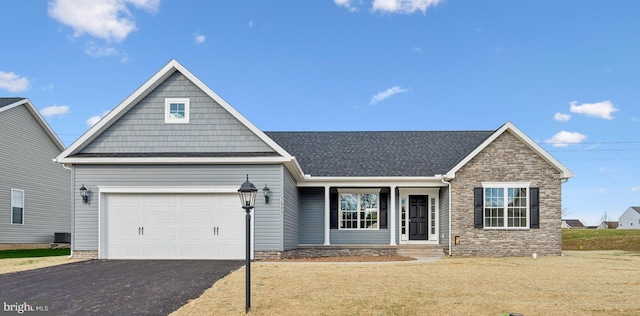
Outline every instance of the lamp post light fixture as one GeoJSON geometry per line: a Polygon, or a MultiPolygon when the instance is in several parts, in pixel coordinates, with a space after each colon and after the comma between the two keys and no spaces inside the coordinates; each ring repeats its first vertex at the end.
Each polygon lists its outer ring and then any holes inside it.
{"type": "Polygon", "coordinates": [[[83,204],[88,204],[88,199],[87,190],[83,183],[79,190],[80,191],[80,195],[82,199],[83,204]]]}
{"type": "Polygon", "coordinates": [[[245,283],[246,291],[246,301],[245,312],[248,313],[250,309],[250,275],[251,247],[251,243],[250,224],[251,218],[250,211],[254,208],[256,195],[258,190],[249,180],[247,174],[247,180],[241,186],[238,190],[239,197],[240,197],[242,207],[246,213],[246,259],[245,263],[246,267],[246,285],[245,283]]]}

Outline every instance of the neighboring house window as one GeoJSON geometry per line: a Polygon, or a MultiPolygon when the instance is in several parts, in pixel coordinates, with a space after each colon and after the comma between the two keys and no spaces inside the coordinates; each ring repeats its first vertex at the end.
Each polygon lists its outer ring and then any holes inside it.
{"type": "Polygon", "coordinates": [[[165,98],[165,123],[189,123],[190,102],[190,98],[165,98]]]}
{"type": "Polygon", "coordinates": [[[11,224],[24,224],[24,191],[16,189],[11,189],[11,224]]]}
{"type": "Polygon", "coordinates": [[[349,192],[339,192],[339,229],[379,229],[379,197],[379,192],[362,192],[353,191],[349,192]]]}
{"type": "Polygon", "coordinates": [[[483,186],[483,193],[482,220],[484,228],[529,228],[529,183],[485,183],[483,186]]]}

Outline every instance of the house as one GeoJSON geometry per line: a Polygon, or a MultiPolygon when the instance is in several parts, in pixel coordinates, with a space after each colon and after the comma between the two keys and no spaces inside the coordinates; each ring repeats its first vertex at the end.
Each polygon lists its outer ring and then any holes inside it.
{"type": "Polygon", "coordinates": [[[564,229],[573,228],[586,228],[583,224],[579,219],[564,219],[563,218],[561,227],[564,229]]]}
{"type": "Polygon", "coordinates": [[[53,242],[55,233],[69,233],[71,226],[71,173],[52,160],[64,150],[64,146],[30,101],[25,98],[0,98],[0,136],[0,172],[0,249],[47,247],[53,242]]]}
{"type": "Polygon", "coordinates": [[[619,217],[619,224],[618,228],[623,229],[640,229],[640,206],[634,206],[629,208],[619,217]]]}
{"type": "Polygon", "coordinates": [[[250,235],[253,255],[257,258],[356,253],[363,251],[393,253],[403,247],[436,247],[456,256],[500,256],[557,255],[561,254],[561,183],[574,175],[510,122],[495,130],[473,131],[327,132],[262,132],[178,62],[173,59],[58,156],[56,160],[71,169],[74,192],[72,251],[74,257],[133,259],[213,258],[222,259],[244,259],[244,213],[238,201],[237,190],[248,176],[269,198],[259,198],[253,213],[250,235]],[[86,202],[80,198],[79,187],[86,187],[89,198],[86,202]]]}
{"type": "Polygon", "coordinates": [[[596,229],[615,229],[619,227],[619,222],[613,221],[604,221],[596,227],[598,228],[596,229]]]}

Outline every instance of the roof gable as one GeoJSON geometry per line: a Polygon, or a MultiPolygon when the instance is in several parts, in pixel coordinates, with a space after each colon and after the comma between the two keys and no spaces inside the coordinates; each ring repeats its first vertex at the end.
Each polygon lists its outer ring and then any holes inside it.
{"type": "Polygon", "coordinates": [[[547,162],[561,173],[561,178],[567,179],[575,176],[572,172],[552,156],[535,142],[511,123],[512,122],[508,122],[502,126],[491,135],[481,144],[465,157],[461,160],[450,170],[446,173],[445,178],[455,178],[456,172],[460,169],[501,135],[507,131],[509,131],[547,162]]]}
{"type": "Polygon", "coordinates": [[[0,115],[4,112],[18,106],[23,106],[29,111],[36,121],[42,128],[51,140],[60,151],[64,151],[65,147],[64,145],[44,119],[37,110],[30,100],[26,98],[14,98],[0,98],[0,115]]]}
{"type": "MultiPolygon", "coordinates": [[[[195,107],[209,99],[219,110],[217,114],[223,114],[238,125],[234,130],[248,130],[247,134],[237,136],[243,141],[252,136],[263,145],[258,151],[275,152],[278,156],[290,159],[290,155],[268,137],[233,108],[231,106],[175,60],[172,60],[139,88],[78,139],[66,150],[56,158],[58,162],[79,162],[79,159],[91,158],[100,152],[110,154],[112,158],[124,158],[111,155],[121,146],[109,146],[106,141],[108,134],[116,134],[115,140],[120,136],[120,141],[129,141],[136,143],[136,136],[140,131],[133,130],[136,122],[127,122],[135,115],[128,113],[134,109],[138,110],[138,105],[143,111],[145,101],[152,97],[159,91],[163,91],[166,82],[184,79],[182,84],[187,94],[172,96],[176,97],[184,97],[191,96],[191,93],[199,93],[194,99],[198,100],[195,107]]],[[[191,148],[198,148],[200,152],[203,147],[209,148],[206,143],[207,135],[200,135],[200,147],[191,144],[191,148]]],[[[162,148],[151,145],[143,152],[162,152],[162,148]]],[[[194,127],[174,126],[176,130],[193,128],[194,127]]],[[[227,144],[233,143],[233,138],[225,140],[227,144]]],[[[206,159],[206,155],[199,154],[199,159],[206,159]]],[[[147,113],[139,117],[153,115],[153,113],[147,113]]],[[[213,131],[215,127],[208,126],[213,131]]],[[[165,115],[163,111],[158,115],[165,115]]],[[[165,139],[172,135],[165,135],[165,139]]],[[[184,149],[185,155],[188,149],[184,149]]],[[[160,155],[159,159],[165,158],[160,155]]]]}

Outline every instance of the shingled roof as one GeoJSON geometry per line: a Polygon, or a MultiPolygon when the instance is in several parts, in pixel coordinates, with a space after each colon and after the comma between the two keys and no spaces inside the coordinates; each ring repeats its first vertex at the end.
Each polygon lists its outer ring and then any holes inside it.
{"type": "Polygon", "coordinates": [[[475,149],[495,131],[374,131],[372,132],[265,132],[269,137],[297,159],[304,173],[314,176],[350,177],[355,176],[369,177],[380,176],[433,176],[437,174],[444,174],[475,149]]]}
{"type": "Polygon", "coordinates": [[[17,102],[23,100],[24,100],[24,98],[18,97],[4,97],[0,98],[0,108],[17,102]]]}

